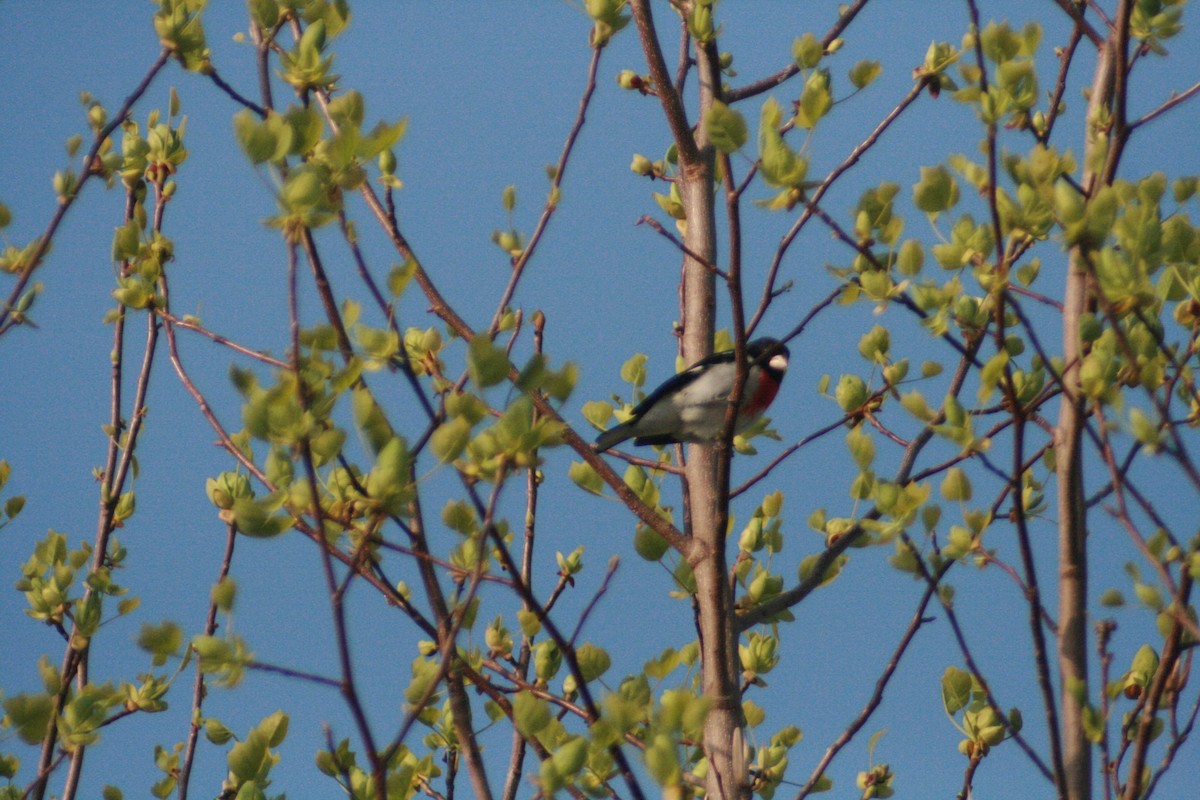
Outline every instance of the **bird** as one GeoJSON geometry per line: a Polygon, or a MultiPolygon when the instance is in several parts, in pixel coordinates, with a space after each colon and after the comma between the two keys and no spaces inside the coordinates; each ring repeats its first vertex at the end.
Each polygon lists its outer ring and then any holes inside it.
{"type": "MultiPolygon", "coordinates": [[[[736,376],[735,351],[729,350],[712,354],[667,380],[636,405],[628,420],[602,433],[595,441],[594,450],[601,453],[631,438],[635,445],[664,445],[678,443],[713,443],[719,439],[723,431],[728,404],[736,376]]],[[[775,338],[759,338],[746,345],[746,354],[750,364],[734,429],[735,434],[745,430],[763,413],[775,398],[786,370],[789,356],[788,348],[775,338]]]]}

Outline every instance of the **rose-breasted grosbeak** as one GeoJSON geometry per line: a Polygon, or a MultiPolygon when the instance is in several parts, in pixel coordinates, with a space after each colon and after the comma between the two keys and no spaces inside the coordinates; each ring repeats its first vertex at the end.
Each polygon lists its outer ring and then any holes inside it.
{"type": "MultiPolygon", "coordinates": [[[[667,380],[638,404],[627,421],[601,434],[595,442],[595,449],[600,453],[632,437],[635,445],[662,445],[682,442],[711,443],[720,437],[736,375],[735,354],[730,350],[713,354],[667,380]]],[[[789,352],[786,346],[772,338],[761,338],[748,343],[746,350],[750,364],[734,429],[735,433],[743,431],[763,413],[776,396],[787,367],[789,352]]]]}

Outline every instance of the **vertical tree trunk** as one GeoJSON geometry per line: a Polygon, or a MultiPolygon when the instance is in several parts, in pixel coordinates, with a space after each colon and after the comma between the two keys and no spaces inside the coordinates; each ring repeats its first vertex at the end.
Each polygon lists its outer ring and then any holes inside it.
{"type": "MultiPolygon", "coordinates": [[[[725,519],[719,477],[719,461],[729,454],[714,446],[691,446],[687,468],[687,483],[690,501],[693,545],[690,561],[696,581],[696,609],[701,648],[703,692],[712,703],[705,725],[703,743],[708,762],[707,797],[722,800],[747,795],[741,731],[742,719],[736,634],[733,616],[733,601],[726,556],[725,519]]],[[[688,217],[684,240],[689,250],[712,264],[717,264],[713,150],[698,124],[695,141],[700,155],[696,162],[684,165],[680,193],[688,217]]],[[[711,353],[714,331],[716,280],[709,267],[688,256],[684,262],[683,311],[685,361],[692,363],[711,353]]],[[[701,118],[719,92],[719,72],[705,48],[697,46],[701,118]]]]}
{"type": "MultiPolygon", "coordinates": [[[[714,446],[691,446],[688,454],[687,475],[693,544],[690,560],[696,583],[696,609],[701,648],[703,692],[713,702],[706,721],[703,744],[708,760],[708,798],[737,798],[741,793],[741,712],[737,662],[736,634],[733,628],[731,588],[729,584],[718,480],[718,461],[726,455],[714,446]]],[[[693,362],[712,352],[715,282],[711,271],[689,257],[684,267],[684,351],[687,362],[693,362]]],[[[715,234],[713,218],[712,162],[689,171],[680,190],[689,217],[685,241],[690,251],[715,262],[715,234]]]]}
{"type": "MultiPolygon", "coordinates": [[[[1084,731],[1083,714],[1087,702],[1088,648],[1087,589],[1087,517],[1084,492],[1081,440],[1086,422],[1086,402],[1079,390],[1080,365],[1085,354],[1079,331],[1080,318],[1088,307],[1089,261],[1094,244],[1085,242],[1070,248],[1063,311],[1063,389],[1055,438],[1059,540],[1059,610],[1058,655],[1061,683],[1061,726],[1065,784],[1069,800],[1088,800],[1091,796],[1091,745],[1084,731]]],[[[1083,164],[1094,166],[1099,148],[1109,148],[1103,175],[1086,166],[1081,181],[1089,199],[1101,184],[1111,179],[1120,148],[1094,122],[1113,104],[1115,75],[1123,59],[1117,59],[1117,38],[1111,38],[1099,50],[1087,111],[1088,120],[1083,164]]]]}

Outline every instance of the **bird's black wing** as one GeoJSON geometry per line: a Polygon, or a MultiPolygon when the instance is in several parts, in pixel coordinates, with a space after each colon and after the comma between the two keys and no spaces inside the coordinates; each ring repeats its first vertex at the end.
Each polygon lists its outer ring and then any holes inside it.
{"type": "Polygon", "coordinates": [[[631,420],[638,419],[648,410],[665,397],[682,389],[694,381],[706,369],[716,364],[733,362],[734,356],[734,351],[722,351],[711,355],[703,359],[682,372],[676,374],[664,382],[635,406],[631,413],[631,420]]]}

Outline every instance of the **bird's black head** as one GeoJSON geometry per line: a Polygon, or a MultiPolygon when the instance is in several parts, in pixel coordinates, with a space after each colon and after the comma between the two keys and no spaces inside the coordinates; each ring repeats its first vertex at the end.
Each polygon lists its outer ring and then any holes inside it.
{"type": "Polygon", "coordinates": [[[781,373],[786,370],[790,353],[786,345],[773,338],[765,337],[751,341],[747,345],[747,356],[753,362],[761,363],[767,368],[781,373]]]}

